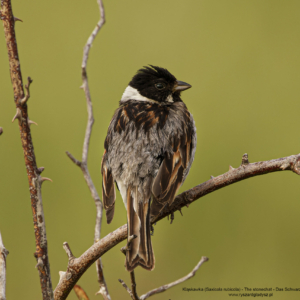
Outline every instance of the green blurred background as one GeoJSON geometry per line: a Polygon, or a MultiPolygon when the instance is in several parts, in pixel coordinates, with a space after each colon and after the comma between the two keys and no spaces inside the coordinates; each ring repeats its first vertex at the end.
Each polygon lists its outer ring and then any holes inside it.
{"type": "MultiPolygon", "coordinates": [[[[109,122],[125,88],[137,69],[149,63],[167,68],[180,80],[190,83],[194,87],[183,94],[183,99],[195,118],[198,136],[198,144],[194,164],[181,192],[226,171],[229,165],[239,166],[243,153],[248,152],[250,163],[299,153],[300,37],[300,0],[245,0],[157,1],[104,1],[107,21],[93,45],[88,63],[88,73],[95,118],[89,158],[89,170],[100,194],[101,190],[100,166],[104,140],[109,122]]],[[[203,254],[211,260],[202,266],[194,278],[158,296],[154,299],[230,299],[226,292],[183,292],[182,287],[299,287],[300,264],[299,255],[299,215],[300,211],[299,194],[300,177],[289,171],[252,178],[208,195],[183,210],[183,217],[176,213],[173,225],[164,219],[156,225],[153,240],[157,268],[151,273],[139,268],[136,273],[139,294],[182,277],[192,270],[203,254]]],[[[33,79],[29,104],[29,116],[39,124],[31,128],[38,165],[46,167],[43,175],[54,180],[43,185],[43,195],[53,286],[59,281],[58,271],[67,269],[67,257],[62,247],[63,241],[68,241],[75,255],[79,257],[93,242],[95,215],[95,206],[80,170],[66,157],[65,150],[70,151],[76,158],[80,159],[87,117],[84,93],[81,89],[81,64],[83,47],[100,16],[96,1],[26,1],[14,0],[13,7],[14,15],[25,22],[15,24],[23,79],[30,75],[33,79]]],[[[5,244],[10,253],[7,259],[7,299],[42,299],[34,257],[35,245],[27,178],[17,123],[10,123],[15,111],[5,40],[3,32],[0,44],[0,125],[5,130],[0,139],[0,189],[1,193],[0,228],[5,244]]],[[[112,299],[130,299],[118,279],[130,283],[129,275],[124,268],[124,256],[119,251],[122,243],[103,256],[104,273],[112,299]]],[[[93,265],[78,282],[92,299],[102,299],[94,294],[99,289],[93,265]]],[[[102,237],[126,222],[125,208],[118,193],[115,218],[110,226],[103,222],[102,237]]],[[[274,299],[299,299],[299,292],[276,292],[274,299]]],[[[73,291],[68,299],[77,299],[73,291]]]]}

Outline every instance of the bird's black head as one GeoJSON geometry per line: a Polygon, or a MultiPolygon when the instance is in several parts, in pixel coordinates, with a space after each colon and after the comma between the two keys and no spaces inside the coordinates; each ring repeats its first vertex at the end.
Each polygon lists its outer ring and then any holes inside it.
{"type": "MultiPolygon", "coordinates": [[[[174,76],[166,69],[159,67],[150,65],[150,67],[145,67],[139,70],[135,76],[134,76],[129,84],[129,87],[136,89],[139,94],[143,97],[143,101],[147,100],[153,100],[160,103],[170,103],[174,102],[181,101],[180,96],[180,92],[187,89],[191,87],[191,85],[181,81],[176,80],[175,76],[174,76]]],[[[138,100],[138,98],[135,99],[138,100]]]]}

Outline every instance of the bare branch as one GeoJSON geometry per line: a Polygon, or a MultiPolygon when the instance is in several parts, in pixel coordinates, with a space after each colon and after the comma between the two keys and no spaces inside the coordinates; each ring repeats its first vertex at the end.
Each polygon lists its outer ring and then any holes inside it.
{"type": "Polygon", "coordinates": [[[60,282],[66,273],[67,272],[61,271],[59,271],[59,275],[60,277],[59,282],[60,282]]]}
{"type": "Polygon", "coordinates": [[[23,122],[22,115],[22,113],[20,109],[18,107],[16,110],[16,113],[13,118],[12,121],[13,123],[17,118],[19,121],[21,126],[23,122]]]}
{"type": "MultiPolygon", "coordinates": [[[[140,300],[137,294],[136,287],[135,275],[134,270],[130,272],[131,284],[131,289],[132,287],[131,291],[124,282],[123,280],[119,279],[119,280],[130,295],[131,296],[133,300],[140,300]]],[[[130,246],[133,239],[137,238],[137,235],[132,235],[130,236],[129,237],[126,246],[123,247],[119,250],[126,256],[126,251],[130,250],[130,246]]]]}
{"type": "MultiPolygon", "coordinates": [[[[252,177],[266,174],[279,171],[288,170],[292,171],[300,176],[300,154],[272,160],[253,163],[243,164],[239,167],[231,170],[223,174],[216,177],[213,177],[209,180],[189,190],[184,192],[176,197],[174,201],[171,206],[167,209],[159,216],[153,217],[151,220],[152,223],[162,219],[168,215],[173,211],[179,210],[179,208],[183,207],[204,196],[214,191],[240,181],[252,177]]],[[[247,162],[248,160],[248,154],[247,156],[247,162]]],[[[244,154],[243,158],[246,156],[244,154]]]]}
{"type": "Polygon", "coordinates": [[[37,123],[33,121],[28,119],[27,121],[29,125],[35,124],[37,126],[39,125],[37,123]]]}
{"type": "Polygon", "coordinates": [[[100,287],[98,291],[98,292],[95,293],[95,295],[102,295],[105,300],[111,300],[111,298],[108,292],[106,283],[103,272],[102,263],[101,258],[98,258],[96,262],[96,269],[98,277],[98,282],[100,287]]]}
{"type": "Polygon", "coordinates": [[[200,267],[204,262],[208,261],[208,258],[203,256],[199,262],[195,267],[189,274],[184,277],[173,282],[162,286],[158,288],[152,290],[145,294],[140,297],[140,300],[144,300],[154,295],[165,291],[170,288],[175,286],[189,279],[194,276],[200,267]]]}
{"type": "Polygon", "coordinates": [[[81,167],[81,162],[76,159],[70,152],[66,151],[67,156],[73,161],[73,164],[74,162],[77,166],[81,167]]]}
{"type": "Polygon", "coordinates": [[[121,279],[117,280],[119,281],[129,294],[133,300],[135,300],[134,296],[132,292],[128,287],[125,282],[121,279]]]}
{"type": "MultiPolygon", "coordinates": [[[[95,202],[96,208],[96,219],[94,239],[95,244],[100,238],[102,218],[103,205],[101,200],[91,178],[87,165],[89,146],[94,120],[92,104],[88,81],[86,68],[90,49],[95,38],[105,22],[105,13],[103,4],[102,0],[97,0],[100,12],[100,19],[92,33],[89,37],[83,51],[82,68],[82,79],[83,83],[81,87],[82,87],[85,93],[88,115],[88,120],[85,135],[82,154],[82,162],[77,160],[68,152],[66,152],[68,156],[76,165],[80,167],[82,171],[87,184],[90,190],[92,196],[95,202]]],[[[100,288],[96,295],[101,294],[105,300],[111,300],[105,280],[102,265],[101,259],[100,257],[96,263],[96,269],[100,288]]]]}
{"type": "Polygon", "coordinates": [[[5,247],[3,243],[2,237],[0,231],[0,300],[6,300],[6,258],[9,253],[7,249],[5,247]]]}
{"type": "Polygon", "coordinates": [[[130,273],[131,283],[132,293],[134,297],[134,300],[140,300],[140,299],[137,293],[136,288],[135,274],[134,271],[131,271],[130,273]]]}
{"type": "Polygon", "coordinates": [[[16,22],[17,21],[24,22],[22,20],[16,17],[14,17],[14,21],[16,22]]]}
{"type": "Polygon", "coordinates": [[[35,158],[34,149],[29,124],[27,105],[21,105],[21,102],[25,103],[29,97],[29,85],[31,80],[29,79],[27,87],[27,95],[24,94],[22,78],[18,53],[16,37],[14,28],[16,19],[13,15],[12,8],[10,0],[1,0],[1,18],[3,22],[9,60],[11,80],[12,82],[14,94],[14,101],[16,106],[17,112],[13,120],[17,118],[19,119],[19,128],[26,167],[27,171],[33,216],[34,229],[35,233],[36,249],[35,256],[37,260],[41,287],[44,300],[48,300],[53,299],[52,283],[50,273],[50,267],[48,257],[47,240],[45,222],[43,210],[41,190],[41,181],[35,158]]]}
{"type": "Polygon", "coordinates": [[[96,37],[98,33],[102,27],[105,23],[105,12],[102,0],[97,0],[100,12],[100,19],[97,24],[89,38],[84,48],[83,58],[82,63],[82,69],[86,69],[88,57],[89,55],[89,51],[92,45],[92,44],[96,37]]]}
{"type": "Polygon", "coordinates": [[[241,165],[245,165],[249,164],[248,158],[248,154],[246,153],[245,153],[242,158],[242,160],[241,165]]]}
{"type": "Polygon", "coordinates": [[[66,242],[64,242],[63,245],[63,247],[66,252],[68,256],[69,260],[73,260],[75,258],[68,243],[66,242]]]}
{"type": "MultiPolygon", "coordinates": [[[[164,212],[159,216],[151,217],[151,224],[155,223],[169,215],[169,214],[189,205],[198,199],[214,191],[230,185],[236,182],[252,177],[279,171],[283,171],[282,167],[286,170],[290,170],[299,175],[300,175],[300,154],[287,157],[266,161],[251,163],[244,165],[213,178],[182,193],[175,198],[171,206],[166,208],[164,212]]],[[[74,268],[74,273],[72,277],[68,279],[64,277],[57,286],[55,290],[55,299],[59,300],[65,299],[68,294],[72,289],[74,285],[88,268],[95,261],[116,245],[127,238],[127,225],[123,225],[103,238],[91,247],[75,260],[72,268],[74,268]]]]}
{"type": "Polygon", "coordinates": [[[20,100],[20,104],[23,106],[28,100],[30,97],[30,89],[29,91],[30,84],[34,81],[29,77],[27,78],[28,82],[25,86],[26,92],[27,92],[24,98],[20,100]]]}
{"type": "Polygon", "coordinates": [[[39,175],[43,172],[45,168],[43,167],[39,167],[38,169],[38,173],[39,175]]]}
{"type": "Polygon", "coordinates": [[[40,177],[41,183],[45,182],[43,181],[48,181],[53,182],[52,179],[45,177],[40,177]]]}

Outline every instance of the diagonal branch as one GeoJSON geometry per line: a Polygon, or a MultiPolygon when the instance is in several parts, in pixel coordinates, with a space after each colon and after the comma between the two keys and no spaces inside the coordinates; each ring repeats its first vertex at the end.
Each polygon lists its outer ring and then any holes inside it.
{"type": "Polygon", "coordinates": [[[16,37],[14,28],[16,19],[13,15],[12,8],[10,0],[1,0],[1,18],[3,22],[8,54],[10,68],[10,72],[14,93],[14,99],[17,111],[13,121],[18,118],[19,122],[19,128],[27,173],[31,200],[31,204],[33,215],[33,219],[35,235],[36,249],[35,256],[37,260],[37,268],[39,272],[40,282],[43,298],[48,300],[53,299],[52,283],[50,273],[50,267],[48,257],[47,240],[45,222],[42,201],[41,186],[43,181],[40,175],[41,172],[37,166],[31,134],[29,124],[28,111],[26,102],[29,98],[29,86],[32,80],[28,77],[27,95],[24,94],[22,78],[18,53],[16,37]]]}
{"type": "MultiPolygon", "coordinates": [[[[84,141],[82,155],[82,162],[78,161],[73,155],[68,152],[66,152],[68,156],[75,164],[81,168],[83,175],[88,186],[90,190],[92,196],[95,202],[96,208],[96,221],[94,239],[94,243],[98,242],[100,239],[103,205],[89,173],[87,165],[89,146],[94,120],[93,114],[93,110],[90,92],[89,88],[86,68],[90,49],[94,40],[98,33],[105,23],[105,13],[103,4],[102,0],[97,0],[100,12],[100,19],[97,24],[93,31],[89,37],[83,51],[82,68],[82,79],[83,83],[81,87],[82,87],[85,93],[86,100],[87,104],[88,118],[84,141]]],[[[101,294],[105,300],[110,300],[111,298],[109,294],[106,282],[104,277],[102,265],[101,258],[99,258],[96,263],[96,267],[100,289],[96,294],[101,294]]]]}
{"type": "MultiPolygon", "coordinates": [[[[177,196],[170,207],[168,207],[160,216],[151,218],[151,224],[152,224],[162,219],[171,213],[181,209],[182,207],[187,206],[198,199],[214,191],[230,185],[239,181],[252,177],[279,171],[289,170],[299,175],[300,175],[300,154],[272,160],[253,163],[249,163],[248,159],[243,159],[243,163],[239,167],[235,169],[231,167],[228,172],[213,178],[184,192],[177,196]]],[[[54,292],[55,296],[55,300],[61,300],[65,299],[75,284],[86,270],[100,257],[119,243],[127,238],[127,225],[124,225],[110,233],[83,253],[80,257],[75,259],[71,267],[73,271],[72,276],[63,276],[61,279],[54,292]]]]}
{"type": "Polygon", "coordinates": [[[241,165],[237,168],[229,167],[229,171],[216,177],[212,176],[210,180],[198,185],[191,189],[182,193],[176,197],[170,208],[165,211],[159,216],[152,218],[150,222],[154,223],[166,217],[173,211],[179,210],[183,207],[188,205],[198,199],[214,191],[243,180],[256,176],[280,171],[289,170],[299,175],[300,175],[300,154],[296,155],[292,155],[287,157],[253,163],[249,163],[247,154],[244,154],[243,156],[241,165]]]}
{"type": "Polygon", "coordinates": [[[0,231],[0,300],[6,300],[6,258],[9,253],[7,249],[5,247],[3,243],[2,237],[0,231]]]}
{"type": "Polygon", "coordinates": [[[208,261],[208,258],[204,256],[203,255],[201,259],[192,271],[187,275],[173,282],[162,286],[158,288],[152,290],[145,294],[140,297],[140,300],[144,300],[156,294],[166,291],[166,290],[175,286],[193,277],[196,273],[203,263],[208,261]]]}

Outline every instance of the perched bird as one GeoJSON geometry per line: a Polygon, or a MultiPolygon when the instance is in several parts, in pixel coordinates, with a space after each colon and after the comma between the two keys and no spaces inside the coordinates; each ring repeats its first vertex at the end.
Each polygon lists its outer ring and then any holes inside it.
{"type": "Polygon", "coordinates": [[[139,265],[148,270],[154,270],[155,260],[151,242],[150,229],[150,215],[157,215],[168,205],[172,203],[179,188],[183,183],[189,171],[194,158],[196,146],[196,130],[193,118],[180,96],[181,91],[188,89],[191,85],[177,80],[168,70],[154,66],[141,68],[126,88],[110,123],[104,145],[105,149],[102,160],[101,172],[103,177],[102,186],[102,195],[108,224],[113,220],[116,195],[114,181],[119,189],[127,211],[128,237],[134,235],[138,236],[131,243],[126,255],[126,270],[131,271],[139,265]]]}

